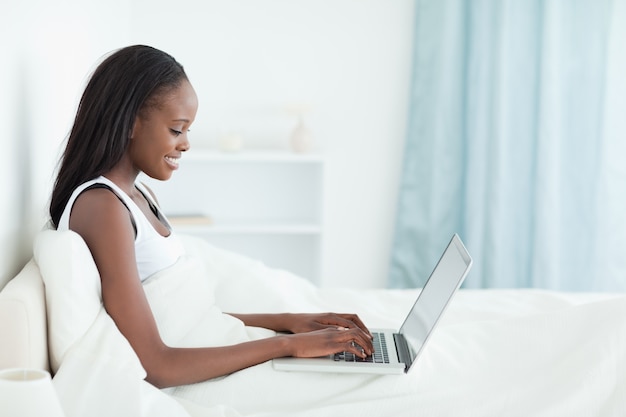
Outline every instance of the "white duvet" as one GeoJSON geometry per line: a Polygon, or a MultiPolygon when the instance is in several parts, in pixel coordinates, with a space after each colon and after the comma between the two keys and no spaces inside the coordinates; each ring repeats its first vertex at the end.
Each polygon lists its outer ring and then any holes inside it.
{"type": "MultiPolygon", "coordinates": [[[[64,354],[54,382],[68,416],[328,416],[353,414],[368,416],[626,416],[626,298],[619,295],[568,294],[533,290],[460,290],[418,363],[408,375],[376,376],[277,372],[268,362],[212,381],[160,391],[143,381],[145,374],[132,350],[102,307],[86,333],[64,354]]],[[[399,327],[417,294],[417,290],[325,290],[315,288],[305,280],[283,271],[270,269],[252,260],[212,247],[200,240],[184,237],[188,254],[172,267],[148,279],[144,286],[164,341],[175,346],[222,345],[272,335],[266,330],[246,327],[221,311],[244,312],[318,311],[357,312],[370,327],[399,327]]]]}

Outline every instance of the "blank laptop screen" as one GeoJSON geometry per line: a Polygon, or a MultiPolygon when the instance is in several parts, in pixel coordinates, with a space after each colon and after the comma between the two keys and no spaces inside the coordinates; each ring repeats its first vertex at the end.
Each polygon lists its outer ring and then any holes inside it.
{"type": "Polygon", "coordinates": [[[438,320],[443,313],[449,301],[462,282],[472,262],[470,257],[459,238],[455,235],[450,242],[428,280],[401,328],[400,333],[403,334],[410,347],[413,358],[419,353],[438,320]]]}

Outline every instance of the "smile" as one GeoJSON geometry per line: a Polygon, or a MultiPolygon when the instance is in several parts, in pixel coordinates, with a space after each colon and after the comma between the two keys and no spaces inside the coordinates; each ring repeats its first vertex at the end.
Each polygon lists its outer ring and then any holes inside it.
{"type": "Polygon", "coordinates": [[[165,160],[168,162],[173,165],[178,166],[179,162],[179,158],[175,158],[167,156],[166,155],[165,160]]]}

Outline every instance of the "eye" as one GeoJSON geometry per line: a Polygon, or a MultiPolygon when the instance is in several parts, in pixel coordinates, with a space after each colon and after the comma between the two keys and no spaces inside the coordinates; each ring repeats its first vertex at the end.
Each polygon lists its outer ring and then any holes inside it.
{"type": "MultiPolygon", "coordinates": [[[[183,133],[182,131],[170,128],[170,130],[173,135],[177,137],[181,135],[183,133]]],[[[190,132],[190,129],[187,129],[186,131],[187,133],[190,132]]]]}

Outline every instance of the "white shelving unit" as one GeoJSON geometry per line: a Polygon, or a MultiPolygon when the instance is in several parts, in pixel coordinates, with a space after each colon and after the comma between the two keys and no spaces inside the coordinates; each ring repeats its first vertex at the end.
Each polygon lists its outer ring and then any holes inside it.
{"type": "Polygon", "coordinates": [[[183,156],[178,170],[169,181],[161,182],[143,177],[142,181],[146,182],[156,194],[164,211],[173,221],[176,231],[203,237],[214,245],[258,259],[272,267],[285,269],[318,283],[320,278],[323,231],[324,158],[317,154],[296,154],[286,151],[248,151],[236,153],[226,153],[215,151],[193,150],[183,156]],[[177,222],[176,217],[181,217],[185,222],[177,222]]]}

